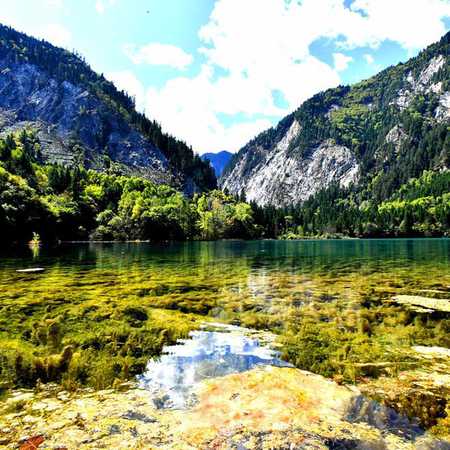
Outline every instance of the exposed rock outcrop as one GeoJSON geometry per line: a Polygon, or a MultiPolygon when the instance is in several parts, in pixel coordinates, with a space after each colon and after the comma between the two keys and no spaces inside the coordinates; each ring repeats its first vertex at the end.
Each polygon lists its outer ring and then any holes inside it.
{"type": "Polygon", "coordinates": [[[398,96],[391,104],[394,104],[402,110],[408,107],[416,95],[424,92],[431,93],[439,93],[442,88],[442,82],[431,83],[434,76],[446,63],[446,58],[442,55],[438,55],[431,59],[429,63],[420,73],[416,79],[410,71],[406,77],[406,86],[399,91],[398,96]]]}
{"type": "Polygon", "coordinates": [[[275,127],[260,134],[243,147],[232,159],[218,183],[235,195],[245,194],[246,198],[261,205],[287,206],[299,204],[331,184],[346,187],[353,183],[357,191],[371,192],[374,185],[386,180],[383,187],[377,186],[377,192],[387,198],[397,186],[394,180],[404,183],[409,177],[418,175],[424,170],[440,170],[448,166],[448,158],[444,140],[435,136],[445,136],[447,122],[450,118],[450,98],[448,90],[450,33],[408,62],[386,69],[374,77],[351,86],[342,86],[319,93],[305,102],[295,111],[285,118],[275,127]],[[423,155],[424,149],[428,146],[432,148],[423,155]]]}
{"type": "Polygon", "coordinates": [[[58,82],[34,65],[28,64],[12,64],[4,59],[0,64],[0,116],[2,116],[2,134],[22,128],[34,129],[41,144],[44,157],[51,162],[66,164],[73,163],[76,157],[81,157],[88,167],[103,167],[107,158],[129,167],[157,182],[169,182],[174,178],[168,167],[167,160],[160,150],[153,145],[127,123],[121,115],[87,91],[66,81],[58,82]],[[83,156],[75,148],[77,144],[82,148],[83,156]]]}
{"type": "Polygon", "coordinates": [[[365,399],[357,388],[341,386],[318,375],[295,369],[268,367],[206,380],[199,385],[196,404],[185,410],[155,409],[149,391],[133,388],[123,391],[110,390],[72,394],[44,392],[36,393],[18,392],[5,403],[11,412],[0,419],[0,443],[7,448],[17,448],[17,443],[30,443],[37,440],[50,448],[85,449],[92,448],[139,448],[243,450],[284,449],[396,449],[411,450],[419,448],[426,450],[446,448],[445,443],[421,432],[414,424],[397,416],[392,410],[365,399]]]}
{"type": "Polygon", "coordinates": [[[284,206],[297,203],[307,198],[332,182],[336,182],[345,187],[357,180],[359,167],[356,159],[347,147],[335,144],[332,140],[328,140],[312,150],[306,158],[299,158],[291,145],[301,130],[301,125],[295,120],[288,131],[275,147],[271,153],[265,153],[258,164],[246,175],[248,161],[245,157],[239,161],[223,181],[222,187],[235,194],[239,194],[243,190],[248,201],[254,201],[261,205],[269,204],[279,206],[284,206]]]}

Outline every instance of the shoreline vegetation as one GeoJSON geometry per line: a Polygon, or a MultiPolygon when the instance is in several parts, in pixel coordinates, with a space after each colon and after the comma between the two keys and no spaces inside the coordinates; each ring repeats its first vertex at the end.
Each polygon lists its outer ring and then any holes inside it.
{"type": "MultiPolygon", "coordinates": [[[[44,242],[71,241],[166,241],[238,239],[299,239],[320,238],[437,237],[448,236],[450,228],[450,171],[434,172],[424,171],[420,178],[408,180],[390,199],[378,204],[367,202],[362,205],[340,201],[343,191],[335,186],[331,186],[300,205],[288,208],[262,207],[247,201],[243,195],[237,198],[219,190],[197,193],[188,198],[170,186],[157,184],[142,178],[123,175],[113,167],[103,172],[88,170],[81,166],[69,167],[44,163],[34,131],[30,129],[9,135],[0,140],[0,225],[5,232],[0,237],[0,243],[28,242],[34,238],[44,242]]],[[[351,187],[347,198],[353,198],[351,187]]]]}
{"type": "MultiPolygon", "coordinates": [[[[286,236],[280,236],[277,238],[262,238],[252,239],[250,240],[271,241],[318,241],[341,240],[357,241],[366,240],[388,240],[435,239],[450,239],[450,236],[412,236],[390,237],[385,237],[381,236],[377,237],[359,237],[330,235],[318,236],[298,236],[290,234],[286,236]]],[[[154,241],[149,239],[145,240],[67,240],[51,243],[51,245],[82,244],[167,244],[187,242],[215,242],[222,241],[226,242],[239,241],[245,241],[249,239],[233,238],[225,238],[206,241],[200,239],[185,241],[164,240],[154,241]]],[[[50,243],[43,243],[33,244],[31,240],[28,245],[47,245],[50,243]]],[[[15,242],[13,246],[23,246],[24,242],[15,242]]]]}

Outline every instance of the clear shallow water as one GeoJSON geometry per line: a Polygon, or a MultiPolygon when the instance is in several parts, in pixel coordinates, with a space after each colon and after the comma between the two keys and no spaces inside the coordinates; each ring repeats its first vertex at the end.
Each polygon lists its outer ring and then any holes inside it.
{"type": "Polygon", "coordinates": [[[215,302],[219,307],[234,294],[252,301],[271,301],[289,294],[292,300],[303,302],[320,295],[343,297],[369,287],[385,291],[441,288],[450,291],[450,239],[294,241],[230,241],[163,244],[134,243],[100,244],[69,244],[54,248],[42,248],[34,253],[27,248],[0,252],[0,288],[5,297],[18,292],[22,295],[57,295],[70,289],[76,289],[77,295],[86,298],[106,298],[110,295],[147,295],[163,296],[174,293],[174,301],[197,300],[198,294],[215,302]],[[41,266],[47,270],[40,274],[22,274],[15,270],[41,266]]]}
{"type": "MultiPolygon", "coordinates": [[[[312,315],[315,323],[332,322],[351,331],[358,329],[362,307],[372,308],[399,294],[418,295],[445,298],[450,297],[450,239],[395,239],[390,240],[282,241],[230,241],[159,244],[140,243],[88,244],[69,244],[33,252],[26,248],[0,253],[0,282],[1,304],[11,319],[11,311],[42,316],[37,300],[58,314],[73,305],[71,313],[75,314],[77,308],[92,308],[101,305],[120,305],[131,301],[148,306],[211,317],[218,321],[254,328],[262,328],[288,333],[304,314],[312,315]],[[46,268],[43,273],[18,273],[17,270],[34,267],[46,268]],[[26,305],[30,303],[35,304],[30,312],[26,305]]],[[[410,344],[410,336],[403,336],[406,320],[400,324],[386,323],[378,331],[394,344],[397,339],[392,327],[399,331],[399,344],[410,344]]],[[[379,323],[378,317],[368,317],[369,321],[379,323]]],[[[8,322],[3,329],[8,331],[8,322]]]]}
{"type": "MultiPolygon", "coordinates": [[[[72,343],[81,353],[77,377],[83,383],[101,388],[110,385],[116,378],[145,373],[150,355],[158,354],[163,343],[172,342],[206,320],[228,323],[249,328],[269,330],[279,335],[284,357],[299,367],[330,377],[336,375],[348,382],[358,382],[365,377],[379,377],[378,364],[389,369],[391,374],[425,363],[423,359],[417,364],[411,349],[413,345],[450,347],[449,319],[443,315],[421,316],[409,311],[407,306],[393,304],[390,299],[399,294],[450,298],[450,239],[295,241],[232,241],[165,244],[131,243],[103,244],[74,244],[31,250],[26,248],[0,252],[0,354],[3,347],[11,357],[22,348],[26,355],[40,354],[44,356],[62,350],[61,344],[72,343]],[[44,342],[52,321],[58,323],[61,336],[57,335],[53,347],[44,342]],[[41,273],[21,273],[16,270],[44,267],[41,273]]],[[[161,404],[182,404],[193,380],[220,372],[215,361],[223,359],[228,370],[249,366],[258,358],[268,361],[278,358],[251,342],[237,347],[212,334],[194,335],[191,341],[168,351],[161,359],[166,366],[153,362],[149,386],[159,390],[169,372],[168,388],[179,386],[161,404]],[[183,377],[174,369],[175,361],[182,358],[183,377]],[[200,365],[192,361],[200,357],[200,365]],[[164,377],[155,377],[158,370],[164,377]]],[[[4,372],[15,370],[14,364],[4,372]]]]}
{"type": "Polygon", "coordinates": [[[145,371],[138,379],[139,386],[151,392],[153,396],[155,405],[159,408],[184,408],[195,400],[194,392],[197,385],[203,380],[246,371],[256,367],[269,365],[281,367],[293,367],[279,358],[279,353],[268,346],[260,343],[259,339],[250,336],[247,330],[237,327],[216,325],[205,330],[195,331],[190,333],[189,339],[180,340],[176,345],[164,347],[162,356],[156,360],[149,361],[145,371]]]}

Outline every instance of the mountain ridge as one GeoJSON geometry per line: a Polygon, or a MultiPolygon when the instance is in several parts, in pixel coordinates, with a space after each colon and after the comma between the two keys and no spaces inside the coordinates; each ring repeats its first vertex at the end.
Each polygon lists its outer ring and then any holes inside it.
{"type": "Polygon", "coordinates": [[[321,92],[306,101],[296,110],[281,120],[277,126],[263,132],[248,143],[234,155],[219,181],[220,186],[236,196],[245,193],[247,199],[261,205],[286,206],[299,204],[326,187],[336,183],[343,188],[356,184],[361,189],[374,189],[379,200],[387,199],[399,186],[410,178],[420,175],[423,170],[448,168],[449,154],[447,132],[447,124],[450,117],[449,68],[449,51],[450,33],[446,33],[441,40],[425,49],[414,58],[386,69],[372,77],[350,86],[341,86],[321,92]],[[434,148],[430,148],[432,140],[434,148]]]}
{"type": "Polygon", "coordinates": [[[216,177],[220,177],[223,171],[229,162],[233,154],[225,150],[217,152],[208,152],[201,155],[202,160],[209,161],[211,165],[214,169],[216,177]]]}
{"type": "Polygon", "coordinates": [[[4,135],[21,127],[33,128],[42,139],[43,155],[51,161],[71,165],[75,160],[90,168],[103,169],[115,165],[116,170],[146,177],[158,183],[167,183],[188,193],[210,189],[216,186],[215,176],[209,166],[184,143],[163,132],[158,124],[136,111],[134,102],[124,91],[118,91],[112,83],[94,72],[80,56],[31,37],[0,24],[0,128],[4,135]],[[57,146],[63,159],[58,159],[57,146]]]}

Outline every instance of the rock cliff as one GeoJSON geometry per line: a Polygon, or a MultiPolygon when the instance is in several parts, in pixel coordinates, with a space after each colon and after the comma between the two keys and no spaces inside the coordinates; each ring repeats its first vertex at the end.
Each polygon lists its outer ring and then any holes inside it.
{"type": "Polygon", "coordinates": [[[0,133],[4,135],[23,128],[34,130],[39,140],[44,160],[67,165],[76,163],[99,170],[113,166],[124,173],[140,175],[159,183],[166,183],[181,188],[190,193],[216,186],[213,170],[204,162],[185,144],[163,133],[157,123],[151,121],[135,110],[133,101],[123,92],[119,91],[101,75],[97,74],[78,56],[0,25],[0,133]]]}
{"type": "Polygon", "coordinates": [[[422,170],[439,170],[449,165],[449,147],[445,137],[450,116],[450,92],[449,49],[450,33],[409,61],[387,69],[375,76],[350,87],[342,86],[317,94],[280,122],[277,127],[267,130],[245,145],[232,159],[219,181],[221,186],[236,195],[245,194],[246,198],[261,205],[288,206],[300,203],[332,184],[346,187],[353,185],[358,189],[368,189],[378,184],[382,185],[387,197],[398,185],[397,180],[405,182],[411,177],[420,175],[422,170]]]}

